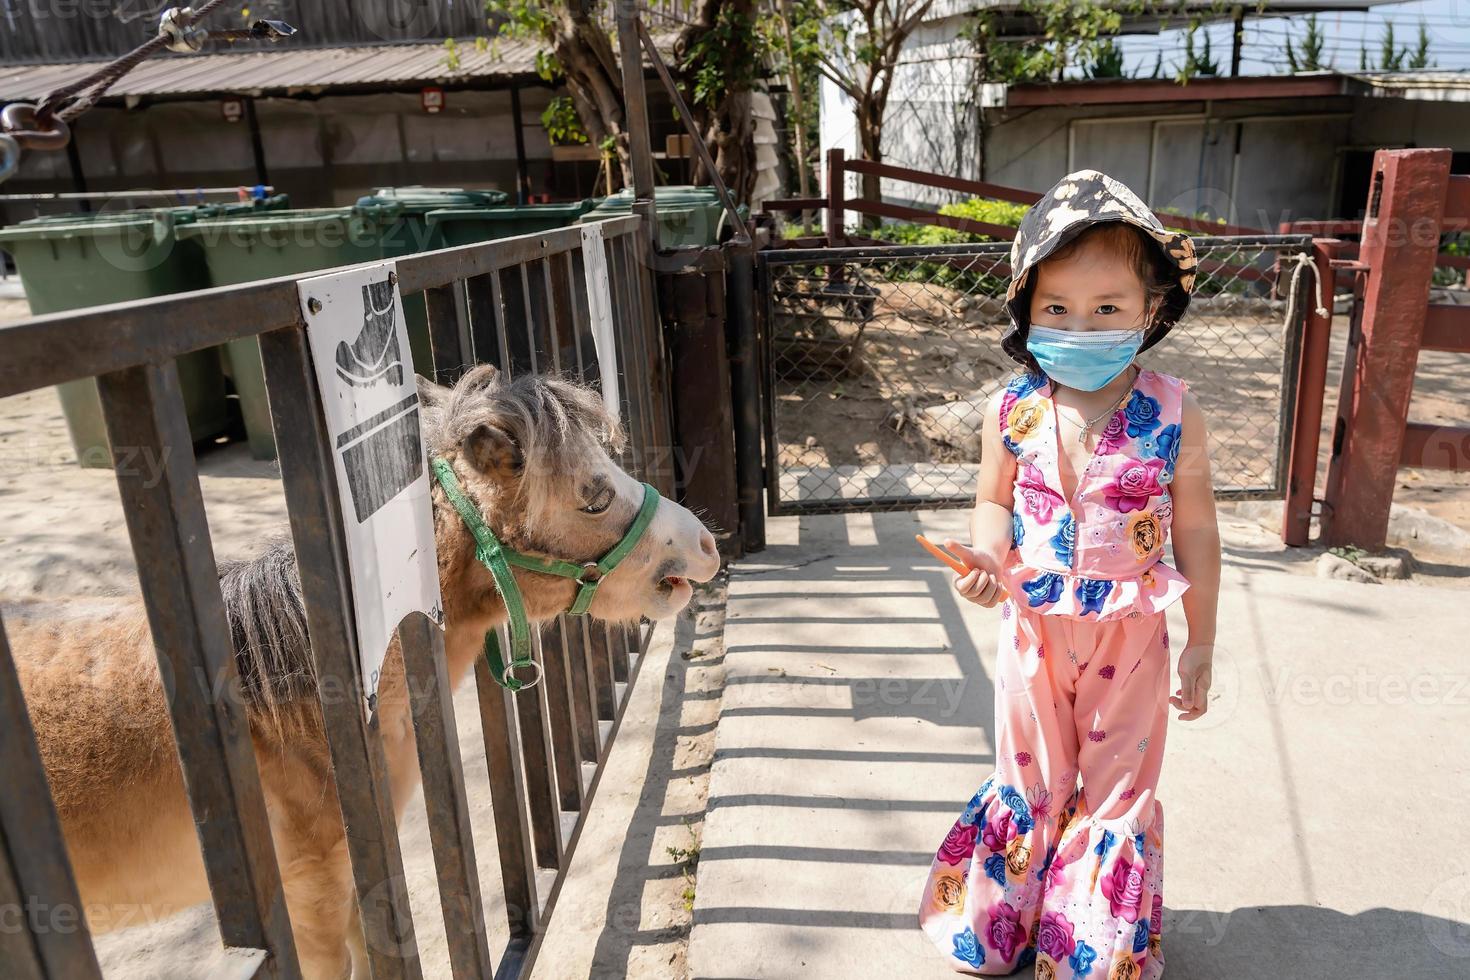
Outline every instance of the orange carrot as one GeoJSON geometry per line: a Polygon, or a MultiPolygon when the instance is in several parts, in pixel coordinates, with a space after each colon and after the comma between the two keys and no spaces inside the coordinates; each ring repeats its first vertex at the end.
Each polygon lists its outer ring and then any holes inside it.
{"type": "Polygon", "coordinates": [[[936,558],[943,562],[960,575],[966,575],[970,570],[962,561],[942,547],[931,542],[923,534],[916,534],[915,537],[918,543],[936,558]]]}

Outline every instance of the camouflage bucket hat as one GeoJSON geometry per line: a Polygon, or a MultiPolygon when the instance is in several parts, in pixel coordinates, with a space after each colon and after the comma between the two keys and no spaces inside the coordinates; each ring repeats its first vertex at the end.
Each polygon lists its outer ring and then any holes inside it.
{"type": "Polygon", "coordinates": [[[1001,339],[1002,349],[1015,360],[1025,363],[1029,315],[1029,292],[1026,287],[1036,266],[1088,228],[1104,222],[1123,221],[1140,229],[1158,245],[1168,268],[1174,270],[1176,279],[1139,348],[1145,351],[1164,337],[1187,309],[1196,277],[1196,260],[1193,242],[1187,235],[1166,230],[1154,214],[1126,185],[1096,170],[1081,170],[1064,177],[1027,211],[1020,224],[1012,246],[1010,261],[1013,274],[1007,292],[1006,305],[1012,324],[1001,339]]]}

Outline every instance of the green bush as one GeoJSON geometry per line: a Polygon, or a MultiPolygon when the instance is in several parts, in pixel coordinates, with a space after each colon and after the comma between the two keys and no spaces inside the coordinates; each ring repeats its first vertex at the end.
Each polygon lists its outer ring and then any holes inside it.
{"type": "MultiPolygon", "coordinates": [[[[1004,294],[1008,282],[1003,277],[957,268],[948,263],[904,259],[891,262],[881,271],[888,281],[929,282],[970,293],[1004,294]]],[[[962,243],[998,241],[1002,239],[933,225],[905,223],[884,224],[872,232],[874,238],[900,245],[944,245],[962,243]]],[[[1024,205],[978,198],[942,205],[939,214],[1016,227],[1028,208],[1024,205]]]]}

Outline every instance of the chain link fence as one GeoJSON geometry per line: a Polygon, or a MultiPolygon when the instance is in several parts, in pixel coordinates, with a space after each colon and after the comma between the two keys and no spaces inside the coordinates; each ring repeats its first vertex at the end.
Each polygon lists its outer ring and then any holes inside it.
{"type": "MultiPolygon", "coordinates": [[[[974,498],[982,413],[989,398],[1017,368],[998,344],[1008,322],[1003,302],[1010,274],[1008,242],[932,246],[896,246],[771,250],[760,255],[768,510],[771,514],[887,510],[970,505],[974,498]]],[[[1200,272],[1190,310],[1164,341],[1139,356],[1141,365],[1186,379],[1207,415],[1214,482],[1219,499],[1283,498],[1301,337],[1309,304],[1314,304],[1309,236],[1196,237],[1200,272]]]]}

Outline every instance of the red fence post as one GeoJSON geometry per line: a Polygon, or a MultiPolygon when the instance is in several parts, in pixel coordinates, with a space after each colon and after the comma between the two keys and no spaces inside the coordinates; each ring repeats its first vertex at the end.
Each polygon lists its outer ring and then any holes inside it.
{"type": "Polygon", "coordinates": [[[1359,257],[1369,267],[1360,322],[1350,330],[1322,517],[1322,542],[1329,547],[1350,544],[1370,550],[1380,550],[1386,542],[1389,514],[1401,453],[1449,182],[1450,149],[1413,149],[1376,152],[1359,257]]]}
{"type": "Polygon", "coordinates": [[[1313,243],[1315,285],[1306,294],[1310,296],[1297,375],[1295,406],[1288,459],[1287,489],[1282,522],[1282,541],[1289,546],[1303,546],[1309,543],[1311,510],[1314,497],[1332,322],[1334,272],[1330,262],[1342,243],[1331,239],[1316,239],[1313,243]],[[1319,286],[1325,315],[1318,315],[1316,301],[1319,286]]]}
{"type": "Polygon", "coordinates": [[[845,194],[844,151],[840,148],[830,148],[827,154],[826,180],[827,184],[827,237],[829,247],[841,246],[845,240],[844,226],[845,222],[844,206],[845,194]]]}

